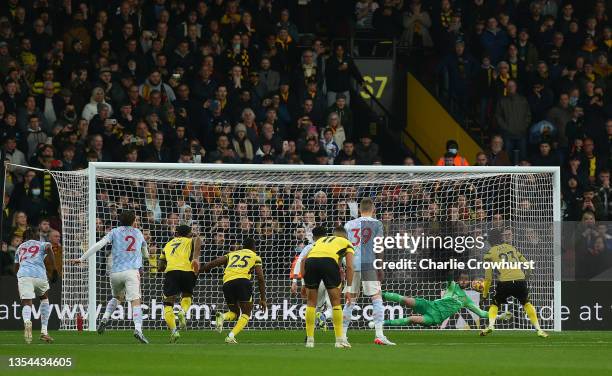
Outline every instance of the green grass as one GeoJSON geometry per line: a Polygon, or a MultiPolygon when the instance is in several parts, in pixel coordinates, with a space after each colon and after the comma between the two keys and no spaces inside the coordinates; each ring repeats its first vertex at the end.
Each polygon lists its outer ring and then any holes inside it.
{"type": "Polygon", "coordinates": [[[0,375],[133,375],[146,376],[161,375],[170,376],[207,375],[270,375],[274,376],[313,375],[381,375],[385,376],[406,375],[556,375],[612,375],[612,332],[572,332],[552,333],[548,339],[537,338],[533,332],[510,332],[498,331],[483,339],[474,331],[388,331],[388,337],[399,344],[393,348],[373,345],[373,331],[349,331],[349,337],[353,349],[334,349],[332,331],[316,333],[317,344],[314,349],[306,349],[303,345],[304,331],[246,331],[240,334],[238,346],[223,344],[224,335],[209,331],[184,331],[178,344],[167,344],[167,331],[151,331],[145,332],[152,344],[140,345],[132,338],[131,332],[110,330],[102,336],[93,333],[53,332],[56,341],[52,345],[40,343],[24,345],[21,332],[0,332],[0,375]],[[74,364],[70,369],[8,369],[7,356],[72,357],[74,364]]]}

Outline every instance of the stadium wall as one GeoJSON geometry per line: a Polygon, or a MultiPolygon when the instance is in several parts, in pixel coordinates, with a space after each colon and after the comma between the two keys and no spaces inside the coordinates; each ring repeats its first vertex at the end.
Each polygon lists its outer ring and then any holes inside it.
{"type": "Polygon", "coordinates": [[[406,130],[426,152],[434,159],[434,164],[446,151],[446,140],[455,139],[459,145],[459,154],[466,158],[471,165],[474,161],[476,154],[481,150],[480,146],[475,142],[444,108],[412,74],[408,73],[407,78],[407,119],[406,130]]]}

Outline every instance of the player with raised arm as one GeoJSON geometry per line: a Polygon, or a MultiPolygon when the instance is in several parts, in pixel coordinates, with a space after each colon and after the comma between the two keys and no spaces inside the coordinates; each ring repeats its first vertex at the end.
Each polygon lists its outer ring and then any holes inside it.
{"type": "MultiPolygon", "coordinates": [[[[363,294],[372,300],[375,334],[374,343],[380,345],[396,345],[387,339],[383,332],[384,308],[381,293],[381,272],[373,269],[374,254],[372,250],[374,237],[383,236],[383,226],[382,222],[374,218],[374,204],[371,198],[365,198],[361,200],[359,208],[361,216],[346,223],[344,227],[348,237],[356,251],[353,260],[354,275],[351,286],[346,286],[344,293],[350,287],[352,291],[351,300],[345,304],[343,311],[343,335],[346,339],[356,301],[363,287],[363,294]],[[367,268],[362,272],[362,266],[367,268]]],[[[375,257],[383,257],[380,253],[375,257]]]]}
{"type": "MultiPolygon", "coordinates": [[[[327,330],[327,319],[331,318],[332,314],[332,305],[323,282],[321,281],[318,289],[317,300],[317,311],[315,317],[315,325],[324,330],[327,330]]],[[[304,299],[306,298],[306,289],[302,275],[300,274],[301,266],[314,244],[313,242],[304,246],[296,260],[292,266],[292,270],[291,274],[293,278],[291,286],[291,292],[296,294],[298,289],[297,279],[300,278],[302,285],[301,294],[304,299]]],[[[318,229],[323,232],[319,234],[315,234],[313,229],[313,236],[316,238],[321,237],[326,235],[323,228],[319,227],[318,229]]]]}
{"type": "Polygon", "coordinates": [[[163,286],[164,304],[164,318],[171,333],[170,338],[170,342],[175,342],[181,337],[175,321],[174,306],[177,296],[181,294],[180,308],[178,314],[180,329],[185,330],[187,326],[186,319],[186,314],[191,305],[193,292],[197,279],[200,267],[199,260],[202,242],[199,236],[193,236],[191,227],[187,225],[181,225],[176,228],[176,236],[165,245],[160,256],[159,261],[158,270],[165,273],[163,286]]]}
{"type": "MultiPolygon", "coordinates": [[[[455,283],[450,277],[442,298],[431,301],[422,298],[403,296],[399,294],[390,292],[383,292],[382,296],[385,301],[390,301],[398,303],[410,308],[419,314],[392,320],[385,320],[383,325],[392,326],[403,326],[413,324],[425,326],[439,325],[463,308],[466,308],[477,315],[481,318],[487,318],[489,314],[485,311],[480,309],[465,293],[464,289],[470,286],[469,276],[463,272],[455,283]]],[[[375,324],[371,321],[368,326],[373,327],[375,324]]]]}
{"type": "Polygon", "coordinates": [[[24,341],[29,344],[32,342],[32,300],[37,297],[40,299],[41,331],[40,340],[49,343],[53,343],[53,338],[49,336],[47,329],[50,313],[51,313],[48,296],[49,286],[44,261],[45,257],[49,257],[53,268],[51,280],[51,283],[55,283],[58,278],[58,272],[55,268],[55,261],[51,243],[38,241],[39,237],[38,232],[30,228],[25,231],[23,236],[24,242],[20,244],[15,253],[14,269],[18,282],[18,289],[22,306],[22,316],[24,324],[24,341]]]}
{"type": "MultiPolygon", "coordinates": [[[[353,260],[354,250],[352,244],[346,237],[346,233],[341,225],[334,230],[333,236],[320,236],[326,232],[321,228],[312,229],[315,236],[315,243],[301,266],[300,274],[304,276],[305,285],[307,290],[306,325],[306,347],[314,348],[314,336],[316,309],[319,285],[323,282],[328,292],[332,307],[332,319],[336,341],[335,348],[350,348],[351,346],[342,333],[342,321],[341,294],[340,287],[342,282],[340,271],[340,262],[344,258],[346,262],[346,275],[347,285],[351,286],[353,278],[353,260]]],[[[351,294],[350,286],[346,294],[346,300],[350,304],[351,294]]]]}
{"type": "Polygon", "coordinates": [[[257,277],[259,290],[259,307],[265,311],[267,308],[265,286],[265,279],[262,267],[262,260],[256,253],[256,246],[254,238],[247,238],[243,241],[242,249],[232,251],[204,265],[203,270],[207,272],[216,267],[221,266],[225,266],[223,277],[223,292],[226,303],[230,311],[223,313],[217,312],[215,323],[217,331],[221,332],[225,321],[233,321],[238,319],[234,327],[225,339],[226,343],[233,344],[237,343],[235,337],[245,328],[249,321],[253,306],[252,297],[253,293],[252,272],[254,270],[257,277]]]}
{"type": "Polygon", "coordinates": [[[110,243],[112,244],[112,267],[110,277],[111,288],[113,297],[107,304],[104,315],[98,327],[98,333],[102,334],[107,326],[110,317],[119,303],[125,299],[131,303],[133,320],[135,328],[134,337],[143,344],[149,343],[142,331],[142,324],[143,320],[141,304],[140,271],[143,265],[143,259],[148,260],[148,248],[143,235],[139,229],[134,226],[136,218],[135,211],[127,210],[121,213],[119,217],[120,226],[112,229],[103,238],[88,249],[80,258],[71,260],[74,263],[83,263],[90,257],[110,243]]]}
{"type": "MultiPolygon", "coordinates": [[[[509,297],[514,297],[521,303],[529,319],[536,330],[537,335],[542,338],[548,337],[548,334],[540,328],[539,322],[535,308],[530,302],[528,285],[526,281],[530,274],[531,270],[527,269],[523,270],[518,268],[497,268],[497,281],[493,303],[489,308],[489,322],[488,327],[481,331],[480,335],[485,336],[493,332],[494,328],[499,306],[505,304],[509,297]]],[[[488,238],[493,245],[487,253],[483,256],[484,261],[495,262],[507,261],[508,262],[518,262],[527,263],[527,259],[511,244],[512,240],[512,232],[510,228],[505,228],[501,231],[498,229],[492,229],[488,238]]],[[[485,272],[485,277],[482,297],[487,298],[493,279],[493,269],[488,268],[485,272]]]]}

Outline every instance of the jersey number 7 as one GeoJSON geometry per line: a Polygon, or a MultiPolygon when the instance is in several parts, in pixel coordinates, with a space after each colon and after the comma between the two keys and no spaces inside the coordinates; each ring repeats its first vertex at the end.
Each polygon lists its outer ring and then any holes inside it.
{"type": "Polygon", "coordinates": [[[171,254],[173,255],[181,244],[181,242],[177,242],[171,245],[172,249],[172,250],[171,254]]]}

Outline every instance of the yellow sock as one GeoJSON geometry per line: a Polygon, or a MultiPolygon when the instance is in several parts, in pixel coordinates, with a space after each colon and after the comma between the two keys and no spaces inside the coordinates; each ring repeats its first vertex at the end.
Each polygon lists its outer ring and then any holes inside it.
{"type": "Polygon", "coordinates": [[[314,337],[315,323],[315,313],[316,309],[317,308],[308,306],[307,305],[305,314],[306,326],[306,333],[307,337],[314,337]]]}
{"type": "Polygon", "coordinates": [[[524,305],[524,309],[532,324],[535,328],[537,330],[541,330],[540,327],[535,308],[531,303],[527,303],[524,305]]]}
{"type": "Polygon", "coordinates": [[[168,327],[171,331],[175,329],[176,328],[176,324],[174,310],[172,306],[164,306],[164,317],[168,327]]]}
{"type": "Polygon", "coordinates": [[[488,322],[489,327],[494,327],[495,323],[498,313],[498,308],[496,305],[492,304],[489,309],[488,312],[489,324],[488,322]]]}
{"type": "Polygon", "coordinates": [[[338,339],[342,338],[343,326],[343,311],[341,306],[337,305],[332,307],[332,320],[334,329],[334,333],[337,340],[338,339]]]}
{"type": "Polygon", "coordinates": [[[236,320],[237,316],[236,313],[232,312],[233,311],[228,311],[223,314],[223,317],[224,321],[232,321],[236,320]]]}
{"type": "Polygon", "coordinates": [[[192,298],[190,297],[183,297],[180,302],[180,305],[184,312],[187,313],[192,303],[192,298]]]}
{"type": "Polygon", "coordinates": [[[230,333],[230,337],[234,337],[240,333],[244,328],[247,324],[249,320],[249,316],[245,314],[241,314],[237,322],[234,327],[230,333]]]}

